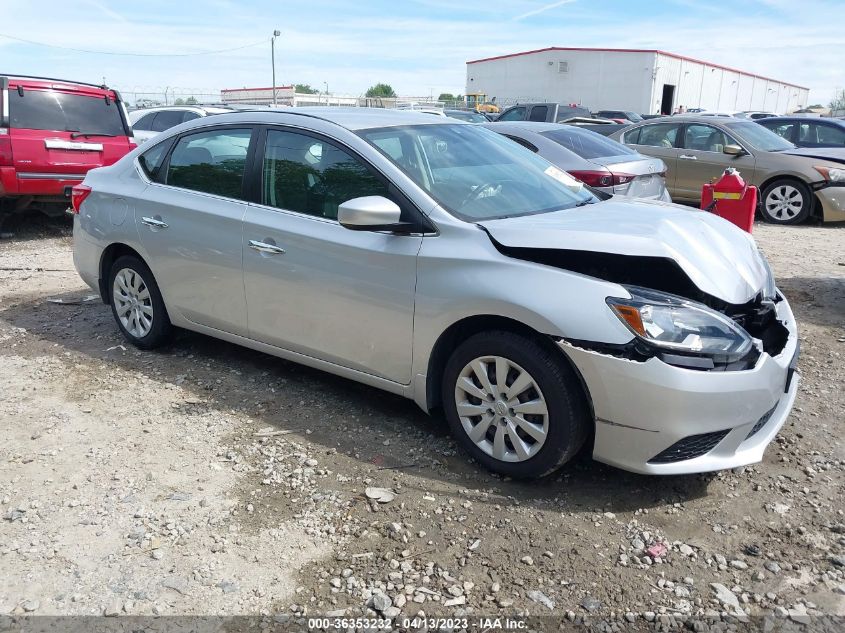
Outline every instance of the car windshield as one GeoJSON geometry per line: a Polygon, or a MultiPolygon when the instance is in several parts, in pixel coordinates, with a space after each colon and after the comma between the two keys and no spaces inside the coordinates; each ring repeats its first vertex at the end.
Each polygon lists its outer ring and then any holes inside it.
{"type": "Polygon", "coordinates": [[[639,122],[643,120],[643,119],[640,115],[633,112],[625,112],[626,117],[629,121],[634,122],[639,122]]]}
{"type": "Polygon", "coordinates": [[[795,148],[796,146],[770,130],[755,122],[747,121],[749,122],[742,122],[726,123],[725,126],[736,133],[746,142],[754,148],[763,151],[781,151],[795,148]]]}
{"type": "Polygon", "coordinates": [[[626,155],[635,155],[637,152],[598,133],[587,130],[581,130],[571,126],[562,126],[558,129],[540,133],[542,135],[569,149],[581,157],[587,159],[626,155]]]}
{"type": "Polygon", "coordinates": [[[494,132],[479,127],[462,124],[404,126],[363,130],[358,134],[377,149],[450,213],[467,221],[479,221],[528,215],[566,209],[599,201],[596,197],[578,181],[528,150],[494,132]]]}
{"type": "Polygon", "coordinates": [[[50,90],[24,89],[22,95],[16,90],[9,90],[11,123],[12,128],[77,132],[84,134],[100,134],[110,136],[122,136],[127,134],[120,112],[120,105],[112,99],[107,101],[104,97],[91,96],[50,90]]]}

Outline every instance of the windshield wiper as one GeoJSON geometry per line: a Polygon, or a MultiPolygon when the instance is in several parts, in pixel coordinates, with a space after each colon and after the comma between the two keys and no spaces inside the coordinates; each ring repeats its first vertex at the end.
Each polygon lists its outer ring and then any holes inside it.
{"type": "Polygon", "coordinates": [[[116,134],[91,132],[89,133],[78,132],[74,132],[70,134],[71,139],[75,139],[81,137],[87,138],[92,136],[109,137],[116,137],[116,134]]]}
{"type": "Polygon", "coordinates": [[[595,204],[597,200],[590,199],[582,201],[576,204],[575,207],[582,207],[591,204],[595,204]]]}

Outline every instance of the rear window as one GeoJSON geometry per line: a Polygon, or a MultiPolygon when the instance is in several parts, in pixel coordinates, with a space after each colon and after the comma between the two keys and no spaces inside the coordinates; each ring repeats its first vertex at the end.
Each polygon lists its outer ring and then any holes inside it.
{"type": "Polygon", "coordinates": [[[47,90],[38,90],[24,89],[22,97],[16,89],[9,88],[8,92],[9,98],[10,122],[12,128],[75,132],[119,136],[127,136],[120,110],[120,105],[110,98],[107,104],[104,96],[98,97],[47,90]]]}
{"type": "Polygon", "coordinates": [[[586,159],[600,158],[604,157],[636,154],[637,152],[600,134],[586,130],[579,130],[575,128],[562,127],[562,129],[543,132],[541,134],[574,152],[579,156],[586,159]]]}
{"type": "Polygon", "coordinates": [[[589,118],[593,117],[588,109],[580,107],[560,106],[558,109],[557,118],[556,122],[559,122],[578,117],[589,118]]]}

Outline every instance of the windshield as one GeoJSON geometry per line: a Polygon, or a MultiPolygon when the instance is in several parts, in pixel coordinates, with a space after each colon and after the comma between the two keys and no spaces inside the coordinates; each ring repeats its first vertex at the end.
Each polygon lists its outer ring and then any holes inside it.
{"type": "Polygon", "coordinates": [[[757,123],[748,121],[750,122],[744,122],[726,123],[725,126],[731,130],[736,132],[743,140],[756,149],[764,151],[781,151],[789,149],[793,149],[797,146],[757,123]]]}
{"type": "Polygon", "coordinates": [[[12,128],[63,131],[120,136],[128,135],[120,113],[120,105],[110,98],[107,104],[105,97],[91,96],[54,91],[24,89],[22,97],[17,90],[8,90],[12,128]]]}
{"type": "Polygon", "coordinates": [[[572,126],[562,126],[558,129],[544,132],[540,134],[567,148],[581,157],[587,159],[626,155],[636,155],[637,152],[598,133],[587,130],[581,130],[572,126]]]}
{"type": "Polygon", "coordinates": [[[626,117],[629,121],[634,122],[639,122],[643,120],[643,119],[640,115],[633,112],[625,112],[626,117]]]}
{"type": "Polygon", "coordinates": [[[457,123],[437,125],[407,126],[362,130],[358,134],[376,148],[449,212],[462,219],[472,222],[549,212],[598,201],[596,197],[580,182],[533,153],[494,132],[475,126],[457,123]]]}

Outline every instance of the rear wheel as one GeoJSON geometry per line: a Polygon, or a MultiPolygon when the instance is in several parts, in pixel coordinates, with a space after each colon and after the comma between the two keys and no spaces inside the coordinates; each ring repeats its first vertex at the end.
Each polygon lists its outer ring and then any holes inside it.
{"type": "Polygon", "coordinates": [[[795,224],[803,222],[810,214],[812,208],[813,196],[809,188],[802,182],[790,179],[780,179],[768,185],[762,193],[761,213],[765,221],[776,224],[795,224]]]}
{"type": "Polygon", "coordinates": [[[111,267],[109,278],[110,299],[113,315],[124,337],[132,344],[142,349],[152,349],[161,345],[168,341],[172,332],[172,327],[163,300],[152,273],[145,263],[135,256],[127,255],[118,258],[111,267]]]}
{"type": "Polygon", "coordinates": [[[540,477],[554,471],[575,455],[587,437],[589,422],[585,398],[578,378],[556,350],[549,349],[534,339],[505,331],[492,331],[475,335],[460,345],[449,359],[444,373],[442,387],[444,410],[453,433],[466,450],[488,469],[505,475],[522,478],[540,477]]]}

